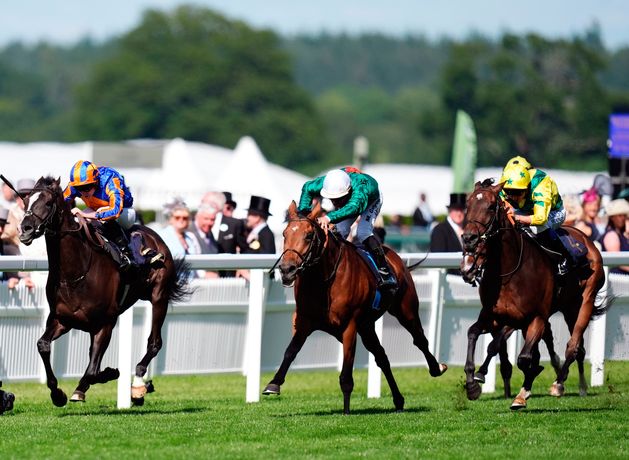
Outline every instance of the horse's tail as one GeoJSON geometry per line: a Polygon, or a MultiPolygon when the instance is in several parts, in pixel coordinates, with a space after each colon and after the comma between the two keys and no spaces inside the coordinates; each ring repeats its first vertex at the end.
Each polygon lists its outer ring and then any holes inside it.
{"type": "Polygon", "coordinates": [[[421,265],[427,258],[430,252],[427,252],[423,258],[414,264],[407,266],[408,271],[412,271],[421,265]]]}
{"type": "Polygon", "coordinates": [[[189,284],[191,277],[191,271],[190,264],[186,262],[185,258],[174,259],[175,276],[171,277],[167,288],[169,293],[168,301],[171,302],[183,301],[193,294],[194,290],[189,284]]]}

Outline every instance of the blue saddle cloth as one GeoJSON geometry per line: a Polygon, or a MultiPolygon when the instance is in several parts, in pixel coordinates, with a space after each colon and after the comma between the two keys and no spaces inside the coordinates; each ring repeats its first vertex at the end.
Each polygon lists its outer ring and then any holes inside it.
{"type": "MultiPolygon", "coordinates": [[[[381,276],[378,270],[378,268],[370,253],[361,246],[356,246],[357,251],[360,256],[366,261],[369,268],[376,281],[378,281],[381,276]]],[[[372,309],[378,310],[382,299],[382,294],[377,288],[372,303],[372,309]]]]}
{"type": "Polygon", "coordinates": [[[589,252],[585,244],[571,236],[565,229],[560,228],[554,231],[556,237],[558,237],[563,245],[568,251],[575,261],[580,258],[584,256],[589,252]]]}

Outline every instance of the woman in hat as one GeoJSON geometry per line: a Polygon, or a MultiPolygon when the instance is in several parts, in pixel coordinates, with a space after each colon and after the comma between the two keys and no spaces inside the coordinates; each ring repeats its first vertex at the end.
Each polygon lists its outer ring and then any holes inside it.
{"type": "MultiPolygon", "coordinates": [[[[605,208],[608,216],[608,224],[607,229],[601,240],[604,251],[629,251],[629,240],[626,229],[627,217],[629,214],[629,203],[623,198],[610,201],[605,208]]],[[[619,266],[611,269],[610,272],[615,273],[629,274],[629,266],[619,266]]]]}
{"type": "MultiPolygon", "coordinates": [[[[7,282],[9,289],[14,289],[19,282],[18,272],[0,272],[0,278],[3,282],[7,282]]],[[[20,255],[20,252],[17,246],[0,240],[0,255],[20,255]]],[[[9,210],[5,208],[0,208],[0,235],[2,235],[8,219],[9,214],[9,210]]]]}
{"type": "Polygon", "coordinates": [[[319,224],[326,230],[330,224],[335,224],[336,230],[346,239],[349,235],[353,223],[360,217],[356,229],[356,240],[361,243],[373,258],[380,274],[377,287],[394,290],[397,285],[397,281],[386,260],[385,254],[380,242],[374,234],[374,224],[382,205],[382,196],[377,181],[372,177],[352,167],[333,170],[324,175],[307,182],[303,186],[298,208],[299,212],[305,213],[311,210],[314,200],[322,197],[322,206],[328,213],[318,218],[319,224]]]}

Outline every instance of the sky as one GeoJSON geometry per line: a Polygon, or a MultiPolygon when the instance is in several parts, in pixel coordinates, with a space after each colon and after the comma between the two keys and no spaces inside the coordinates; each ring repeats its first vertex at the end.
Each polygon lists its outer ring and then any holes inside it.
{"type": "Polygon", "coordinates": [[[32,0],[5,1],[0,8],[0,47],[14,40],[31,44],[42,40],[61,45],[71,44],[87,36],[97,40],[104,40],[127,32],[140,23],[143,11],[148,8],[169,11],[182,4],[189,3],[212,8],[232,19],[240,19],[257,28],[270,28],[283,35],[320,32],[357,34],[363,32],[379,32],[396,36],[410,34],[427,36],[430,40],[445,37],[463,39],[473,32],[496,38],[506,31],[519,34],[534,32],[549,38],[570,38],[582,34],[596,22],[600,26],[604,45],[610,50],[629,45],[629,3],[625,0],[371,0],[191,0],[32,0]]]}

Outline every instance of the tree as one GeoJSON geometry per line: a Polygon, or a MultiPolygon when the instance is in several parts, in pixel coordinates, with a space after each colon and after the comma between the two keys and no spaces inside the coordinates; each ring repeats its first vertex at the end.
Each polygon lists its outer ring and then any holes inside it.
{"type": "Polygon", "coordinates": [[[290,60],[273,32],[253,30],[242,22],[229,20],[211,10],[190,6],[181,6],[171,14],[150,10],[146,12],[140,25],[120,39],[118,53],[96,66],[92,75],[79,92],[76,122],[80,135],[97,140],[118,140],[132,138],[167,138],[178,137],[233,147],[244,134],[253,136],[270,159],[286,166],[305,169],[320,162],[327,147],[322,124],[308,95],[294,84],[290,60]]]}

